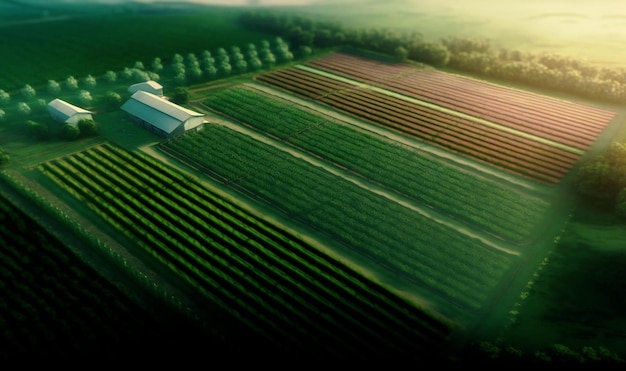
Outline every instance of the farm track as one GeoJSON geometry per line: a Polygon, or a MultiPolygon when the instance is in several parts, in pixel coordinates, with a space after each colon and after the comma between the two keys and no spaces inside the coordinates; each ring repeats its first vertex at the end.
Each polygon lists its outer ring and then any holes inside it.
{"type": "MultiPolygon", "coordinates": [[[[332,165],[325,161],[317,159],[310,155],[298,150],[287,144],[271,138],[267,136],[226,119],[211,115],[213,122],[227,127],[250,136],[257,140],[289,153],[308,162],[314,166],[321,167],[333,174],[341,177],[367,190],[385,197],[391,201],[413,210],[437,222],[455,230],[465,235],[470,238],[477,239],[481,241],[492,248],[514,255],[520,255],[515,247],[487,233],[475,231],[465,227],[455,220],[434,210],[429,209],[423,206],[417,205],[414,201],[396,194],[392,194],[387,190],[370,182],[352,174],[348,171],[332,165]]],[[[211,109],[200,102],[193,102],[189,104],[201,112],[210,113],[211,109]]]]}

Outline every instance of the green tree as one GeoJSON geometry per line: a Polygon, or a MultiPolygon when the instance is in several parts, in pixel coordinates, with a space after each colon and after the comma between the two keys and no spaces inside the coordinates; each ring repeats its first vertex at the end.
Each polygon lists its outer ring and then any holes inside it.
{"type": "Polygon", "coordinates": [[[66,80],[65,82],[66,86],[69,90],[76,90],[78,87],[78,81],[73,76],[69,76],[66,80]]]}
{"type": "Polygon", "coordinates": [[[49,128],[47,124],[32,120],[28,120],[27,122],[26,120],[26,126],[28,127],[28,131],[38,140],[47,139],[49,135],[49,128]]]}
{"type": "Polygon", "coordinates": [[[61,89],[61,87],[59,83],[57,81],[53,80],[48,80],[47,89],[50,94],[55,95],[59,93],[61,89]]]}
{"type": "Polygon", "coordinates": [[[29,105],[27,103],[23,102],[18,102],[17,107],[18,112],[23,115],[26,116],[27,116],[31,113],[31,109],[29,105]]]}
{"type": "Polygon", "coordinates": [[[181,86],[174,88],[174,89],[170,97],[170,99],[173,103],[180,104],[184,104],[188,103],[190,94],[188,89],[185,87],[180,87],[181,86]]]}
{"type": "Polygon", "coordinates": [[[2,165],[6,164],[9,160],[9,156],[1,147],[0,150],[0,165],[2,165]]]}
{"type": "Polygon", "coordinates": [[[25,100],[31,100],[36,96],[36,92],[35,90],[31,85],[27,84],[21,89],[21,93],[25,100]]]}
{"type": "Polygon", "coordinates": [[[106,81],[110,83],[116,82],[117,78],[117,74],[113,71],[111,70],[107,70],[104,76],[105,80],[106,81]]]}
{"type": "Polygon", "coordinates": [[[95,78],[91,75],[87,75],[84,79],[83,81],[86,88],[91,89],[95,88],[95,87],[97,83],[95,78]]]}
{"type": "Polygon", "coordinates": [[[610,183],[610,176],[611,168],[610,163],[600,156],[583,164],[578,171],[575,183],[575,187],[578,193],[586,200],[597,206],[608,206],[615,195],[615,191],[610,183]]]}
{"type": "Polygon", "coordinates": [[[620,218],[626,218],[626,187],[620,190],[617,196],[617,199],[615,207],[615,214],[620,218]]]}
{"type": "Polygon", "coordinates": [[[95,136],[98,135],[98,130],[96,122],[92,119],[81,119],[77,124],[79,130],[80,136],[85,137],[95,136]]]}
{"type": "Polygon", "coordinates": [[[85,90],[81,90],[79,93],[78,98],[82,105],[89,106],[93,100],[93,99],[89,91],[85,90]]]}
{"type": "Polygon", "coordinates": [[[120,107],[122,99],[121,95],[119,93],[112,91],[107,91],[102,98],[102,102],[106,109],[111,110],[117,109],[120,107]]]}
{"type": "Polygon", "coordinates": [[[62,137],[67,140],[74,140],[78,138],[80,134],[80,130],[77,125],[69,124],[64,124],[62,128],[61,133],[62,137]]]}
{"type": "Polygon", "coordinates": [[[395,59],[399,62],[406,62],[408,58],[408,52],[406,48],[402,46],[397,46],[394,51],[394,55],[395,59]]]}
{"type": "Polygon", "coordinates": [[[164,68],[161,60],[159,57],[155,57],[155,58],[152,63],[152,70],[157,73],[161,72],[163,69],[164,68]]]}
{"type": "Polygon", "coordinates": [[[0,89],[0,106],[6,106],[10,101],[10,94],[5,91],[2,89],[0,89]]]}

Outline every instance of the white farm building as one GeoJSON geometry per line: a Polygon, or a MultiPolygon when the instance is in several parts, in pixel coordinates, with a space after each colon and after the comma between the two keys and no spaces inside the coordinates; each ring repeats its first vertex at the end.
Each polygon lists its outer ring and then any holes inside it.
{"type": "Polygon", "coordinates": [[[154,81],[145,81],[147,82],[142,82],[131,85],[128,89],[128,92],[132,94],[138,91],[145,91],[153,94],[159,96],[163,96],[163,87],[158,82],[154,81]]]}
{"type": "Polygon", "coordinates": [[[129,114],[132,120],[160,136],[167,138],[171,138],[184,133],[189,130],[199,130],[205,121],[204,114],[193,111],[171,102],[164,98],[145,91],[138,90],[120,108],[129,114]]]}
{"type": "Polygon", "coordinates": [[[82,119],[87,119],[92,120],[92,112],[82,108],[78,107],[67,102],[57,98],[51,101],[47,105],[47,109],[53,119],[59,122],[64,123],[75,125],[82,119]]]}

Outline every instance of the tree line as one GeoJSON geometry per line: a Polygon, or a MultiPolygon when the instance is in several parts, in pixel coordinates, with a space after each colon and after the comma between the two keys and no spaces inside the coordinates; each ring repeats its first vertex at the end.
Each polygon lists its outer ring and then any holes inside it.
{"type": "Polygon", "coordinates": [[[457,37],[447,37],[437,41],[428,41],[418,31],[402,32],[379,28],[353,28],[347,27],[338,22],[291,14],[256,9],[243,12],[238,21],[245,27],[280,35],[289,35],[284,38],[294,50],[304,48],[323,48],[347,45],[390,55],[401,61],[411,61],[423,63],[438,67],[448,67],[456,70],[539,88],[568,93],[582,97],[614,103],[623,103],[626,99],[626,69],[599,67],[576,59],[548,53],[535,53],[492,47],[488,40],[475,38],[457,37]]]}

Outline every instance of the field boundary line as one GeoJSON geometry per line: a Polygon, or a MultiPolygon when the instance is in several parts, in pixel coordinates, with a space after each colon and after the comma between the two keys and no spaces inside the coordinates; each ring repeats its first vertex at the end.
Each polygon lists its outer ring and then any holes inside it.
{"type": "Polygon", "coordinates": [[[417,99],[369,84],[360,82],[341,76],[330,73],[303,65],[296,65],[293,67],[313,73],[357,86],[357,87],[373,91],[392,97],[397,98],[415,104],[442,112],[459,118],[469,120],[473,122],[521,137],[556,148],[581,156],[585,153],[585,151],[559,143],[537,136],[514,129],[504,126],[473,116],[469,115],[417,99]]]}

